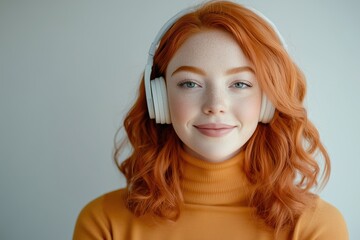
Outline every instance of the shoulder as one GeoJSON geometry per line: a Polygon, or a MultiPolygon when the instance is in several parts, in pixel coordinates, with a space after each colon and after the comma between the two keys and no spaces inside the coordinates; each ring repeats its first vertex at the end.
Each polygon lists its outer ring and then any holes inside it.
{"type": "Polygon", "coordinates": [[[120,190],[113,191],[100,196],[93,200],[88,203],[81,211],[79,217],[83,216],[87,216],[88,217],[96,215],[96,216],[100,216],[104,214],[112,214],[114,208],[118,211],[125,208],[124,200],[126,192],[126,190],[124,189],[118,189],[120,190]]]}
{"type": "Polygon", "coordinates": [[[325,239],[330,239],[345,240],[349,239],[346,223],[342,214],[336,207],[329,203],[318,197],[315,201],[314,206],[306,210],[299,219],[296,227],[295,228],[295,232],[298,231],[299,235],[306,237],[303,239],[316,239],[320,240],[325,239]]]}
{"type": "Polygon", "coordinates": [[[74,232],[74,239],[108,239],[109,236],[111,236],[111,225],[115,222],[119,222],[125,217],[123,216],[129,213],[125,206],[124,202],[124,198],[126,193],[126,189],[120,189],[115,191],[107,193],[91,201],[83,208],[79,214],[75,227],[74,232]]]}

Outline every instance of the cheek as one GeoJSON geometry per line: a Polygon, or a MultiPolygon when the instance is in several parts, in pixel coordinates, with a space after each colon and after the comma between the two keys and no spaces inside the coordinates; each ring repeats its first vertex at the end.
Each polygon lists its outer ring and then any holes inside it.
{"type": "Polygon", "coordinates": [[[258,121],[259,119],[260,112],[261,106],[261,99],[260,95],[256,95],[249,98],[244,101],[239,101],[235,109],[236,115],[244,121],[258,121]]]}
{"type": "Polygon", "coordinates": [[[169,105],[170,114],[172,123],[175,124],[179,122],[181,123],[187,121],[189,116],[191,116],[193,111],[194,106],[188,98],[186,98],[179,96],[175,93],[172,93],[168,95],[169,105]]]}

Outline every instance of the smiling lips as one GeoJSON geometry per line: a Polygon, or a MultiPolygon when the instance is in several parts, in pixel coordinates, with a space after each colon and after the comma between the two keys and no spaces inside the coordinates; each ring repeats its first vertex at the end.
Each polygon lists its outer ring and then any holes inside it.
{"type": "Polygon", "coordinates": [[[229,125],[225,124],[215,123],[210,123],[212,124],[207,124],[195,125],[193,126],[203,134],[210,137],[221,137],[227,134],[233,130],[236,126],[229,125]]]}

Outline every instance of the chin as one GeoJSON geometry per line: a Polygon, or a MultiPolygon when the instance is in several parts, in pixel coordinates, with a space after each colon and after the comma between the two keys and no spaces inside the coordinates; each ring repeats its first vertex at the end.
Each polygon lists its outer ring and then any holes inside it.
{"type": "Polygon", "coordinates": [[[218,148],[214,146],[200,146],[202,147],[193,149],[189,148],[185,143],[184,146],[184,150],[189,154],[196,158],[209,162],[220,162],[225,161],[233,157],[238,154],[241,150],[241,146],[225,149],[224,150],[225,146],[218,148]]]}

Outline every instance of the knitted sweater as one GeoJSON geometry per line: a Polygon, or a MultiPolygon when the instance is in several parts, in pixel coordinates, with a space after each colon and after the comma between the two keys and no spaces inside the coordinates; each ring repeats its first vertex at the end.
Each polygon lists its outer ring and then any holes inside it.
{"type": "MultiPolygon", "coordinates": [[[[196,159],[182,152],[184,172],[182,186],[184,201],[179,219],[175,222],[163,221],[155,221],[150,217],[136,217],[125,207],[124,200],[126,189],[122,189],[108,193],[92,201],[81,211],[75,227],[73,239],[78,240],[94,239],[135,240],[152,239],[156,240],[169,239],[174,240],[225,239],[229,240],[233,239],[256,240],[274,239],[273,231],[266,226],[262,221],[254,217],[254,208],[248,206],[248,196],[250,187],[242,170],[242,164],[244,157],[243,152],[229,160],[219,163],[211,163],[196,159]]],[[[294,229],[283,229],[277,239],[310,240],[328,240],[333,239],[338,240],[349,239],[346,224],[340,212],[335,207],[317,197],[315,206],[305,211],[298,220],[294,229]]]]}

